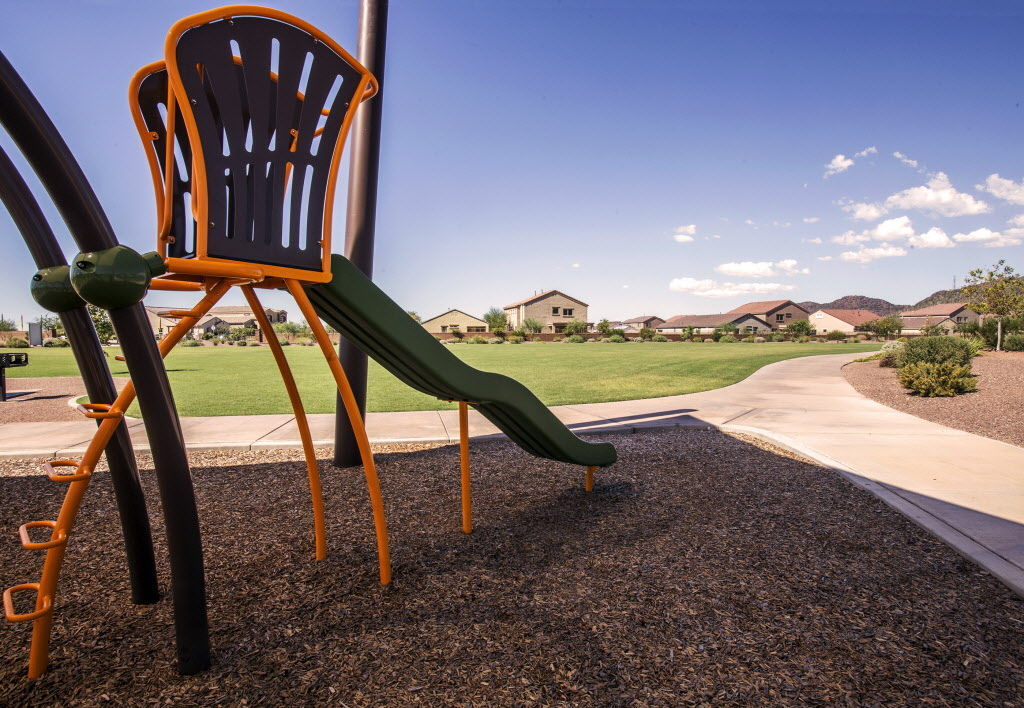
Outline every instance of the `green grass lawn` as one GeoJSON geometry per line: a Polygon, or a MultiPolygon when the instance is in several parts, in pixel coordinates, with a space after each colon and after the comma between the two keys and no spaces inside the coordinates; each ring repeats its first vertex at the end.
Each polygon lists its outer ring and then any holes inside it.
{"type": "MultiPolygon", "coordinates": [[[[625,400],[704,391],[735,383],[767,364],[786,359],[818,354],[875,351],[878,343],[847,344],[743,343],[724,344],[700,343],[589,344],[535,343],[516,345],[456,345],[450,350],[475,368],[503,373],[524,383],[547,405],[625,400]]],[[[178,408],[183,416],[211,416],[292,412],[268,347],[248,348],[223,347],[177,348],[166,361],[178,408]]],[[[325,361],[317,347],[289,347],[285,349],[308,413],[333,412],[336,392],[325,361]]],[[[370,361],[368,409],[372,411],[436,410],[455,407],[411,389],[370,361]]],[[[70,349],[30,349],[30,366],[9,370],[9,377],[78,376],[70,349]]],[[[113,375],[128,376],[124,363],[113,360],[117,348],[108,348],[113,375]]]]}

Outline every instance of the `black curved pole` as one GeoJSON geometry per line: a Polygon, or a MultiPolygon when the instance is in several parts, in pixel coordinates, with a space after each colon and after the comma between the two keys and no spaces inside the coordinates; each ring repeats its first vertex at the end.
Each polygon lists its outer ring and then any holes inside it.
{"type": "MultiPolygon", "coordinates": [[[[351,158],[347,210],[345,256],[368,277],[372,277],[380,151],[381,127],[383,108],[388,8],[388,0],[361,0],[357,59],[377,78],[379,89],[377,95],[358,109],[352,129],[351,158]]],[[[343,337],[339,344],[339,356],[362,415],[365,419],[367,383],[367,355],[343,337]]],[[[359,465],[361,461],[352,427],[339,395],[336,405],[334,465],[344,467],[359,465]]]]}
{"type": "MultiPolygon", "coordinates": [[[[150,525],[131,440],[126,426],[119,426],[105,451],[123,533],[132,598],[135,604],[149,604],[159,601],[159,593],[150,525]]],[[[31,191],[6,153],[0,147],[0,196],[11,215],[39,269],[67,264],[66,260],[52,231],[31,191]]],[[[112,402],[117,394],[100,342],[86,307],[82,307],[58,313],[91,402],[112,402]]]]}
{"type": "MultiPolygon", "coordinates": [[[[123,351],[130,376],[135,384],[154,461],[166,528],[171,572],[179,673],[192,675],[209,667],[211,661],[205,590],[204,562],[195,496],[180,425],[165,370],[142,304],[109,312],[123,351]]],[[[82,252],[102,250],[118,245],[113,230],[90,184],[54,124],[4,55],[0,52],[0,121],[40,178],[82,252]]]]}

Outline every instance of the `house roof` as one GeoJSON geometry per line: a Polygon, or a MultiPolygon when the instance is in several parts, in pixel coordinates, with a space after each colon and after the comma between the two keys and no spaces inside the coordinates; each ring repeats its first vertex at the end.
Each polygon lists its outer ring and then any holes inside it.
{"type": "Polygon", "coordinates": [[[457,309],[451,309],[438,315],[421,321],[421,324],[425,324],[449,315],[456,312],[464,316],[481,323],[482,324],[487,325],[486,321],[457,309]]]}
{"type": "Polygon", "coordinates": [[[880,318],[881,316],[874,312],[868,310],[858,309],[849,310],[835,309],[824,309],[820,311],[832,316],[849,324],[855,326],[864,324],[880,318]]]}
{"type": "Polygon", "coordinates": [[[620,321],[624,324],[633,324],[646,323],[652,320],[658,320],[665,321],[661,318],[656,316],[647,316],[645,315],[624,320],[620,321]]]}
{"type": "Polygon", "coordinates": [[[949,303],[933,305],[915,310],[911,310],[901,313],[901,317],[915,317],[940,316],[947,317],[952,315],[966,307],[966,303],[949,303]]]}
{"type": "Polygon", "coordinates": [[[687,327],[703,328],[720,326],[724,324],[737,321],[748,315],[768,326],[768,325],[758,318],[746,312],[740,313],[730,312],[726,313],[697,315],[679,315],[671,317],[663,323],[657,326],[656,329],[669,329],[687,327]]]}
{"type": "Polygon", "coordinates": [[[951,320],[951,317],[946,315],[926,315],[904,316],[900,315],[904,325],[904,329],[914,329],[919,326],[939,324],[947,320],[951,320]]]}
{"type": "Polygon", "coordinates": [[[772,301],[758,301],[746,303],[729,311],[731,313],[769,314],[775,310],[787,305],[792,305],[804,310],[790,300],[774,300],[772,301]]]}
{"type": "Polygon", "coordinates": [[[560,295],[577,303],[585,307],[589,305],[558,290],[549,290],[538,294],[536,294],[529,298],[504,306],[505,310],[513,309],[523,305],[529,304],[556,294],[560,295]]]}

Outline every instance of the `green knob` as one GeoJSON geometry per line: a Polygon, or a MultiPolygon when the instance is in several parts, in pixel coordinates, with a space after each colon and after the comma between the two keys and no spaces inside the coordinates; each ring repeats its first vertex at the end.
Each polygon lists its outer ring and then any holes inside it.
{"type": "Polygon", "coordinates": [[[119,245],[102,251],[78,254],[74,259],[70,271],[71,283],[78,295],[87,302],[107,310],[124,308],[140,302],[146,295],[152,278],[167,272],[162,257],[157,253],[140,254],[127,246],[119,245]]]}
{"type": "Polygon", "coordinates": [[[60,265],[39,270],[32,278],[30,289],[32,296],[39,305],[48,311],[56,313],[65,312],[82,307],[86,304],[73,288],[70,279],[70,270],[68,265],[60,265]]]}

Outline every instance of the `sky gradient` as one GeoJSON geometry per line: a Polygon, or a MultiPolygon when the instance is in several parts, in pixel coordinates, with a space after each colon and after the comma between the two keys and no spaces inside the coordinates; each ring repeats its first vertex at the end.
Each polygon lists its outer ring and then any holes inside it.
{"type": "MultiPolygon", "coordinates": [[[[721,312],[751,299],[825,300],[861,293],[909,304],[1000,258],[1024,268],[1024,194],[1021,3],[921,2],[743,2],[391,0],[375,279],[397,302],[427,318],[454,307],[475,314],[554,288],[590,304],[590,319],[721,312]]],[[[147,166],[128,112],[125,89],[134,69],[161,56],[164,34],[175,20],[212,4],[182,2],[36,2],[6,6],[0,46],[50,114],[89,176],[122,242],[142,251],[155,246],[154,204],[147,166]]],[[[33,265],[7,213],[0,209],[0,313],[30,320],[40,313],[27,291],[33,265]]],[[[282,1],[275,6],[307,19],[355,52],[356,2],[282,1]]],[[[346,193],[342,183],[336,210],[336,251],[341,251],[346,193]]],[[[76,252],[54,210],[45,206],[70,258],[76,252]]],[[[287,296],[273,294],[266,303],[299,315],[287,296]]],[[[152,304],[182,304],[180,296],[154,294],[152,304]]],[[[2,131],[0,144],[22,163],[2,131]]]]}

